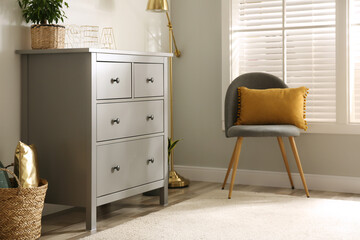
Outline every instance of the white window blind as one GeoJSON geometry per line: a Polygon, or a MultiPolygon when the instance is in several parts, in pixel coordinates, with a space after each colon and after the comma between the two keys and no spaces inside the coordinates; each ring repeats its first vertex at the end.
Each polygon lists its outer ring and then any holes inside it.
{"type": "Polygon", "coordinates": [[[282,32],[282,0],[269,0],[265,1],[253,0],[232,0],[232,41],[231,45],[232,53],[232,70],[231,74],[233,79],[242,74],[248,72],[266,72],[282,78],[283,74],[283,55],[282,32]]]}
{"type": "Polygon", "coordinates": [[[350,3],[350,28],[349,32],[350,36],[350,44],[349,48],[350,56],[350,122],[360,123],[360,0],[351,0],[350,3]]]}
{"type": "Polygon", "coordinates": [[[311,121],[330,122],[336,122],[336,52],[335,37],[335,0],[232,0],[232,7],[231,45],[232,61],[231,75],[234,80],[238,75],[248,72],[266,72],[282,78],[290,87],[307,86],[310,90],[307,101],[307,120],[311,121]]]}

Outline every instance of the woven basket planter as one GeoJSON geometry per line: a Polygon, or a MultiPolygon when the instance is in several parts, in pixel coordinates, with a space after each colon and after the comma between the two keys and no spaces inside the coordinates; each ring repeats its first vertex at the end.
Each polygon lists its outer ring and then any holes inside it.
{"type": "Polygon", "coordinates": [[[5,171],[14,176],[16,181],[18,184],[18,188],[0,188],[0,239],[15,239],[19,240],[36,239],[40,238],[41,234],[41,220],[45,197],[48,186],[47,180],[40,179],[39,187],[33,188],[22,188],[19,183],[19,181],[13,172],[1,168],[0,171],[5,171]]]}
{"type": "Polygon", "coordinates": [[[46,24],[42,24],[40,25],[32,25],[31,28],[31,45],[32,49],[51,49],[64,48],[65,38],[65,26],[59,25],[46,24]]]}

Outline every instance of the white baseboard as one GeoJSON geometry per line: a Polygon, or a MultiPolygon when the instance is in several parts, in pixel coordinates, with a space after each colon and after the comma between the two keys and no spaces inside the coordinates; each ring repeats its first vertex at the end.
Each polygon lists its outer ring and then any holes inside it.
{"type": "MultiPolygon", "coordinates": [[[[356,177],[336,176],[322,175],[308,174],[304,173],[309,190],[313,190],[337,192],[354,193],[360,194],[360,178],[356,177]]],[[[283,187],[290,187],[289,179],[286,172],[279,172],[259,171],[238,169],[235,180],[235,184],[256,185],[260,186],[283,187]]],[[[188,166],[176,165],[175,168],[182,176],[194,181],[200,181],[222,183],[224,179],[227,169],[223,168],[198,167],[194,166],[188,166]]],[[[303,187],[299,173],[292,173],[292,177],[294,182],[295,188],[299,189],[303,189],[303,187]]],[[[229,183],[230,178],[229,176],[228,181],[229,183]]]]}

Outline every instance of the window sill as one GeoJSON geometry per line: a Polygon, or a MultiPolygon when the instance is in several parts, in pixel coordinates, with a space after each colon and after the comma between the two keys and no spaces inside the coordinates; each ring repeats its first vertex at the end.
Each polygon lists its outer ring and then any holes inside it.
{"type": "MultiPolygon", "coordinates": [[[[360,135],[360,124],[349,124],[329,123],[308,123],[308,129],[307,131],[301,130],[302,135],[303,134],[331,134],[360,135]]],[[[224,120],[222,122],[222,131],[225,131],[224,120]]]]}
{"type": "Polygon", "coordinates": [[[306,131],[302,130],[301,132],[305,134],[309,134],[313,133],[320,134],[352,134],[350,135],[359,134],[360,136],[360,124],[350,124],[330,123],[308,123],[308,130],[306,131]]]}

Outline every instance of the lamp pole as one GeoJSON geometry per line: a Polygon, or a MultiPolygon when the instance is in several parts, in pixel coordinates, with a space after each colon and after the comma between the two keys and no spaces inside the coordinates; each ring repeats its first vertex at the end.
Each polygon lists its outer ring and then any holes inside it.
{"type": "MultiPolygon", "coordinates": [[[[170,104],[170,124],[171,140],[172,142],[174,138],[173,121],[173,74],[173,66],[172,62],[173,60],[171,56],[169,59],[169,73],[170,77],[169,78],[170,104]]],[[[166,12],[167,20],[168,18],[169,38],[169,52],[172,53],[173,51],[172,40],[173,38],[175,43],[175,40],[172,26],[168,12],[166,12]]],[[[174,150],[172,150],[171,153],[170,170],[171,172],[174,171],[174,160],[173,162],[174,156],[174,150]]],[[[179,55],[176,57],[180,57],[180,53],[181,52],[177,50],[177,51],[179,55]]],[[[176,42],[175,45],[176,47],[176,42]]]]}

